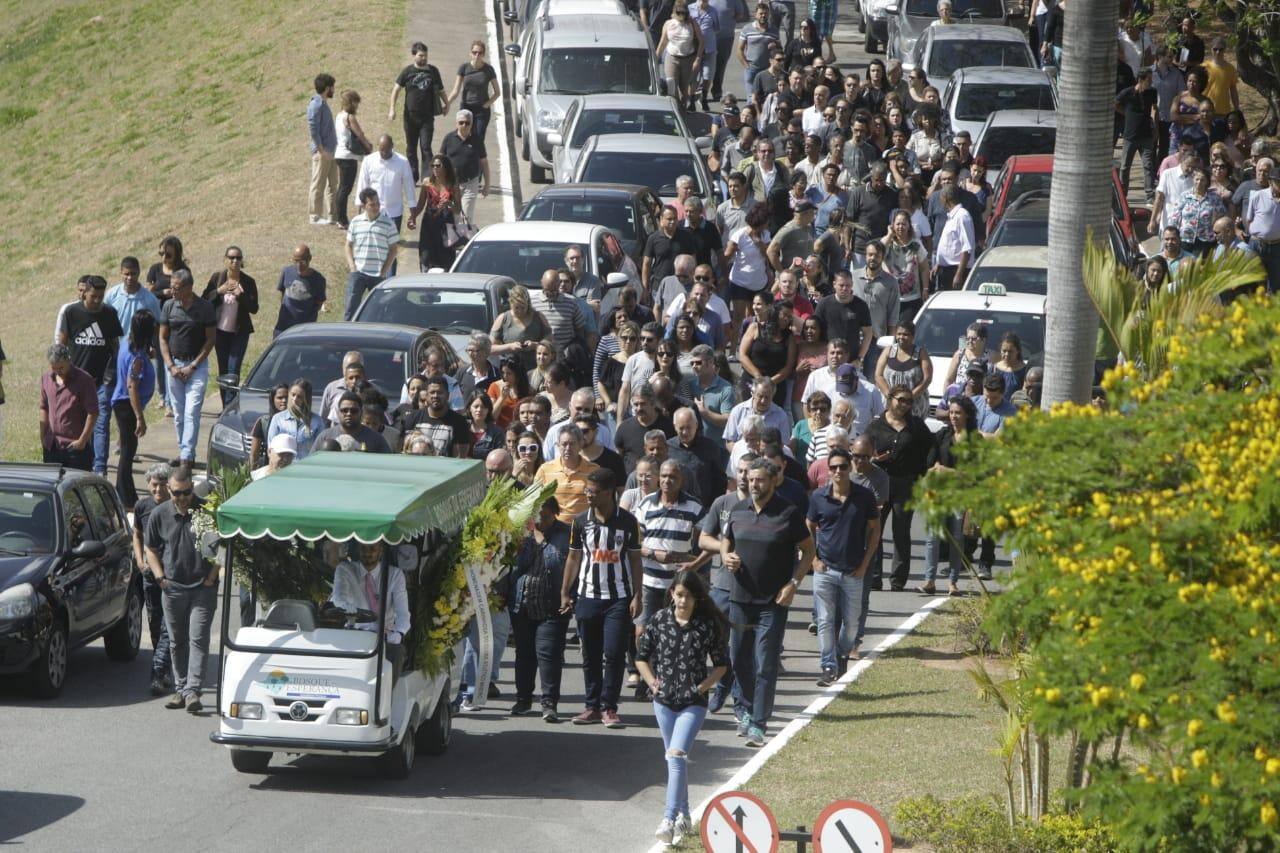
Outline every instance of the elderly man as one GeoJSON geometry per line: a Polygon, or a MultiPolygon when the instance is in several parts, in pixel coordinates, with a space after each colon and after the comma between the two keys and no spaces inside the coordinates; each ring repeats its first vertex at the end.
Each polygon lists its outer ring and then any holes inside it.
{"type": "Polygon", "coordinates": [[[696,384],[693,389],[695,406],[701,418],[703,434],[710,440],[720,444],[723,439],[723,431],[736,398],[732,385],[718,373],[715,353],[709,345],[697,345],[690,353],[690,364],[696,384]]]}
{"type": "Polygon", "coordinates": [[[696,245],[694,255],[698,265],[707,265],[719,269],[723,259],[723,237],[716,224],[707,217],[703,200],[695,195],[685,201],[685,218],[681,224],[692,236],[696,245]]]}
{"type": "MultiPolygon", "coordinates": [[[[570,396],[570,418],[551,425],[543,442],[543,457],[548,460],[554,459],[558,454],[558,438],[561,430],[577,417],[596,414],[594,395],[590,388],[579,388],[570,396]]],[[[615,450],[613,434],[607,423],[601,422],[598,426],[595,441],[608,450],[615,450]]]]}
{"type": "Polygon", "coordinates": [[[49,371],[42,375],[40,382],[40,431],[44,463],[55,463],[86,471],[92,470],[94,457],[91,443],[95,424],[98,418],[109,416],[99,410],[97,387],[89,374],[73,365],[69,348],[62,344],[53,344],[48,350],[49,371]]]}
{"type": "Polygon", "coordinates": [[[1169,168],[1160,174],[1151,211],[1151,216],[1148,228],[1150,236],[1155,236],[1162,229],[1172,223],[1170,216],[1172,209],[1186,193],[1192,189],[1194,182],[1194,174],[1201,161],[1193,148],[1185,149],[1180,145],[1177,168],[1169,168]]]}
{"type": "Polygon", "coordinates": [[[324,311],[327,298],[327,285],[325,277],[311,266],[312,256],[310,248],[305,244],[300,244],[293,249],[292,263],[283,268],[277,281],[277,289],[281,296],[281,303],[277,320],[273,332],[273,337],[295,325],[317,321],[319,313],[324,311]]]}
{"type": "Polygon", "coordinates": [[[792,419],[789,413],[773,402],[776,385],[767,377],[757,377],[751,384],[751,398],[738,404],[731,410],[724,431],[724,438],[731,451],[735,443],[742,438],[741,427],[743,419],[749,414],[759,415],[767,426],[775,426],[783,436],[790,436],[793,425],[792,419]]]}
{"type": "Polygon", "coordinates": [[[151,512],[158,506],[170,500],[168,481],[172,471],[168,464],[158,463],[148,468],[145,475],[148,493],[138,500],[133,510],[134,518],[132,545],[135,562],[142,572],[144,597],[146,605],[149,632],[152,646],[150,693],[156,697],[163,695],[172,686],[171,651],[169,636],[163,613],[163,593],[156,576],[151,573],[146,554],[145,536],[151,512]]]}
{"type": "Polygon", "coordinates": [[[325,386],[319,407],[313,407],[314,411],[320,413],[322,417],[328,417],[328,413],[332,411],[338,397],[343,391],[351,390],[347,378],[348,368],[353,364],[360,364],[363,372],[363,354],[357,350],[351,350],[343,355],[340,376],[330,382],[325,386]]]}
{"type": "Polygon", "coordinates": [[[1267,289],[1273,293],[1280,289],[1280,171],[1274,169],[1269,176],[1269,187],[1255,191],[1249,198],[1249,213],[1245,225],[1251,246],[1261,259],[1267,275],[1267,289]]]}
{"type": "Polygon", "coordinates": [[[684,474],[683,488],[692,497],[704,506],[725,491],[726,481],[724,470],[727,459],[727,453],[722,442],[715,441],[699,433],[699,419],[697,411],[690,408],[680,408],[674,413],[673,420],[676,435],[666,440],[668,459],[680,464],[684,474]]]}
{"type": "Polygon", "coordinates": [[[170,709],[186,708],[189,713],[196,714],[202,710],[201,696],[213,614],[216,607],[219,568],[204,557],[192,525],[194,493],[190,472],[181,466],[171,472],[168,484],[170,499],[156,506],[148,517],[145,541],[147,564],[163,593],[163,609],[171,643],[175,694],[164,706],[170,709]]]}
{"type": "MultiPolygon", "coordinates": [[[[588,321],[581,304],[571,295],[574,285],[573,274],[568,270],[546,269],[542,275],[540,281],[541,290],[533,290],[529,296],[533,309],[541,314],[551,326],[551,336],[564,360],[572,362],[571,350],[579,351],[576,358],[586,364],[586,351],[594,351],[596,340],[590,332],[588,321]]],[[[573,364],[576,369],[581,365],[573,364]]]]}
{"type": "Polygon", "coordinates": [[[484,460],[486,482],[491,483],[495,481],[511,477],[514,463],[510,453],[503,447],[490,451],[484,460]]]}
{"type": "Polygon", "coordinates": [[[487,333],[473,330],[465,347],[467,363],[459,366],[450,389],[456,388],[463,400],[468,400],[474,391],[487,392],[489,385],[500,378],[498,371],[490,358],[492,351],[492,340],[487,333]]]}
{"type": "Polygon", "coordinates": [[[1019,410],[1030,407],[1040,409],[1044,379],[1044,367],[1037,365],[1028,369],[1021,388],[1014,392],[1010,399],[1015,408],[1019,410]]]}
{"type": "Polygon", "coordinates": [[[533,483],[540,485],[551,483],[556,484],[556,498],[561,508],[560,520],[568,524],[579,514],[586,510],[588,503],[586,492],[588,477],[598,466],[586,460],[580,453],[584,443],[584,436],[576,426],[570,424],[562,427],[557,438],[558,453],[556,459],[546,462],[538,468],[533,483]]]}
{"type": "Polygon", "coordinates": [[[455,119],[456,129],[445,136],[441,145],[441,154],[450,157],[461,192],[462,211],[469,223],[475,223],[474,210],[477,196],[487,197],[491,183],[489,166],[484,141],[478,134],[473,133],[474,117],[470,110],[462,109],[457,112],[455,119]]]}
{"type": "Polygon", "coordinates": [[[685,299],[693,282],[693,276],[696,260],[693,254],[681,254],[676,256],[672,274],[665,277],[656,287],[653,294],[653,307],[655,316],[667,317],[667,308],[678,298],[685,299]]]}

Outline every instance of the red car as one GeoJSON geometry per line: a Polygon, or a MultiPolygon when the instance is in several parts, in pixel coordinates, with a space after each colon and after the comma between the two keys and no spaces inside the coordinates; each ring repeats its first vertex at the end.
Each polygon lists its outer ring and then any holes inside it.
{"type": "MultiPolygon", "coordinates": [[[[1010,204],[1025,193],[1033,191],[1042,191],[1047,197],[1050,187],[1054,155],[1016,155],[1006,161],[993,183],[993,205],[987,223],[987,234],[991,232],[1010,204]]],[[[1122,190],[1117,170],[1113,168],[1111,172],[1113,189],[1112,200],[1113,217],[1134,253],[1138,251],[1150,218],[1150,210],[1146,208],[1131,208],[1122,190]]]]}

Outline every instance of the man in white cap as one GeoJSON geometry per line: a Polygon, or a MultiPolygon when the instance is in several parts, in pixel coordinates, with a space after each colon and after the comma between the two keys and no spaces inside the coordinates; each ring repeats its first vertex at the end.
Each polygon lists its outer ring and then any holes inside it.
{"type": "Polygon", "coordinates": [[[292,435],[281,433],[273,437],[268,446],[268,464],[251,472],[251,477],[256,480],[277,472],[292,463],[296,457],[297,449],[296,441],[292,435]]]}

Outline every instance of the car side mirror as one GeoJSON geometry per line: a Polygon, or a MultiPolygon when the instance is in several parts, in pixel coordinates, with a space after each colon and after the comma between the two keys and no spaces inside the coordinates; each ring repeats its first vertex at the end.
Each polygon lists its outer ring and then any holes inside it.
{"type": "Polygon", "coordinates": [[[234,374],[223,374],[218,376],[215,381],[219,388],[237,394],[240,389],[240,380],[238,375],[234,374]]]}
{"type": "Polygon", "coordinates": [[[886,349],[894,345],[895,341],[895,337],[892,335],[884,335],[877,338],[876,343],[880,349],[886,349]]]}
{"type": "Polygon", "coordinates": [[[547,144],[553,148],[562,146],[564,141],[562,134],[555,132],[550,132],[547,136],[547,144]]]}
{"type": "Polygon", "coordinates": [[[504,22],[510,25],[515,25],[518,21],[518,15],[513,11],[505,11],[502,15],[504,22]]]}
{"type": "MultiPolygon", "coordinates": [[[[521,46],[517,43],[511,43],[504,45],[504,52],[513,57],[521,57],[521,46]]],[[[511,18],[514,18],[513,13],[511,18]]]]}
{"type": "Polygon", "coordinates": [[[899,8],[896,4],[892,4],[885,7],[885,11],[886,15],[891,16],[895,16],[898,14],[899,8]]]}
{"type": "Polygon", "coordinates": [[[617,272],[607,274],[605,281],[607,287],[612,288],[623,286],[629,283],[630,279],[625,273],[617,272]]]}
{"type": "Polygon", "coordinates": [[[696,146],[701,153],[705,154],[712,150],[713,144],[712,138],[709,136],[699,136],[694,141],[696,146]]]}
{"type": "Polygon", "coordinates": [[[97,559],[103,557],[106,553],[106,548],[103,542],[96,540],[85,540],[74,546],[71,552],[72,557],[84,559],[97,559]]]}

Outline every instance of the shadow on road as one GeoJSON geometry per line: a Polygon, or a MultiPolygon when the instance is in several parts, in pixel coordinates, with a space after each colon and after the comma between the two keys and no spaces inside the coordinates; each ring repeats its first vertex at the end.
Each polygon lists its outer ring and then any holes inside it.
{"type": "MultiPolygon", "coordinates": [[[[72,708],[118,707],[137,704],[153,700],[148,691],[151,660],[150,650],[143,649],[134,660],[127,662],[112,662],[106,656],[102,644],[98,642],[74,651],[69,655],[66,682],[62,693],[57,699],[43,700],[32,696],[26,675],[9,675],[0,677],[0,707],[72,708]]],[[[5,828],[0,823],[0,832],[5,828]]]]}
{"type": "Polygon", "coordinates": [[[62,820],[82,807],[86,801],[81,797],[57,794],[0,790],[0,844],[11,843],[23,836],[62,820]]]}

